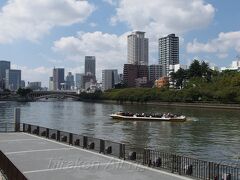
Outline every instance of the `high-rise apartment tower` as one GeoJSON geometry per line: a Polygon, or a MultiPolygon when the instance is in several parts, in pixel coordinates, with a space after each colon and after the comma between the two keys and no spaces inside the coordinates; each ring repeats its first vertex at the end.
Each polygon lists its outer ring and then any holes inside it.
{"type": "Polygon", "coordinates": [[[175,36],[175,34],[170,34],[169,36],[163,37],[159,39],[159,64],[163,66],[163,70],[164,76],[169,76],[169,66],[172,65],[179,64],[179,37],[175,36]]]}
{"type": "Polygon", "coordinates": [[[148,40],[149,39],[145,38],[145,32],[136,31],[129,35],[128,36],[128,64],[143,65],[148,65],[148,40]]]}

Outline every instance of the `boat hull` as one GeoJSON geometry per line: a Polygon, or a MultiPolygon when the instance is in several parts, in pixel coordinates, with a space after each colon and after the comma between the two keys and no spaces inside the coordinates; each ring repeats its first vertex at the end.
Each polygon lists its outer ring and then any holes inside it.
{"type": "Polygon", "coordinates": [[[161,121],[176,122],[182,122],[186,121],[186,117],[184,116],[173,118],[166,118],[150,117],[137,117],[129,116],[125,116],[113,114],[109,116],[113,118],[113,119],[124,120],[139,121],[161,121]]]}

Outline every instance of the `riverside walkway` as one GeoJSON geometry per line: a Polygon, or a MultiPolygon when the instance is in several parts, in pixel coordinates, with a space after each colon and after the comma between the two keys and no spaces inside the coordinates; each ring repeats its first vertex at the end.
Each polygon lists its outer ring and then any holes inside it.
{"type": "Polygon", "coordinates": [[[147,180],[187,180],[188,178],[169,173],[159,170],[146,167],[141,165],[102,154],[66,144],[60,142],[30,134],[21,132],[17,132],[13,133],[0,133],[0,149],[5,155],[23,174],[28,180],[67,180],[114,180],[147,180]]]}

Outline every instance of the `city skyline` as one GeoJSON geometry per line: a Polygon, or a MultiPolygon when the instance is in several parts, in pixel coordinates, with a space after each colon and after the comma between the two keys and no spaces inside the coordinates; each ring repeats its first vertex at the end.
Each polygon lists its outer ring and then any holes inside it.
{"type": "Polygon", "coordinates": [[[0,1],[1,15],[0,21],[1,27],[0,34],[0,60],[12,61],[12,69],[22,69],[22,77],[26,82],[30,81],[39,81],[43,82],[43,86],[48,86],[48,80],[54,66],[59,67],[64,67],[67,72],[80,73],[84,73],[84,60],[85,56],[96,56],[96,75],[100,81],[102,69],[118,69],[118,72],[122,72],[123,64],[127,63],[127,36],[133,31],[137,30],[146,32],[146,38],[149,38],[149,64],[158,64],[158,39],[169,34],[174,33],[180,37],[180,62],[183,64],[188,64],[195,58],[208,61],[219,66],[228,66],[240,52],[240,37],[239,24],[233,21],[231,17],[239,17],[240,13],[238,9],[240,2],[235,1],[232,3],[214,0],[168,1],[160,0],[146,1],[146,3],[139,3],[135,0],[129,1],[124,0],[80,1],[68,0],[61,1],[50,0],[44,6],[40,0],[32,1],[27,1],[13,0],[13,1],[0,1]],[[130,6],[136,6],[139,11],[131,9],[130,6]],[[38,9],[42,13],[36,13],[34,9],[38,9]],[[17,11],[20,7],[23,11],[17,11]],[[55,12],[53,16],[50,12],[55,12]]]}

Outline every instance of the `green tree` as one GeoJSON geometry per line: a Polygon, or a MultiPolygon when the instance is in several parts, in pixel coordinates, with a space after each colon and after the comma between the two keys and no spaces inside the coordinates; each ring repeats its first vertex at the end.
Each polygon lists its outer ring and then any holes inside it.
{"type": "Polygon", "coordinates": [[[200,62],[198,60],[194,60],[190,66],[188,72],[188,78],[197,77],[202,77],[202,68],[200,62]]]}
{"type": "Polygon", "coordinates": [[[176,72],[171,73],[171,79],[175,82],[175,86],[178,88],[182,89],[183,88],[187,78],[187,70],[185,70],[181,68],[176,72]]]}
{"type": "Polygon", "coordinates": [[[17,90],[17,94],[23,97],[27,97],[29,94],[33,92],[33,90],[29,88],[23,89],[25,88],[20,88],[17,90]]]}

